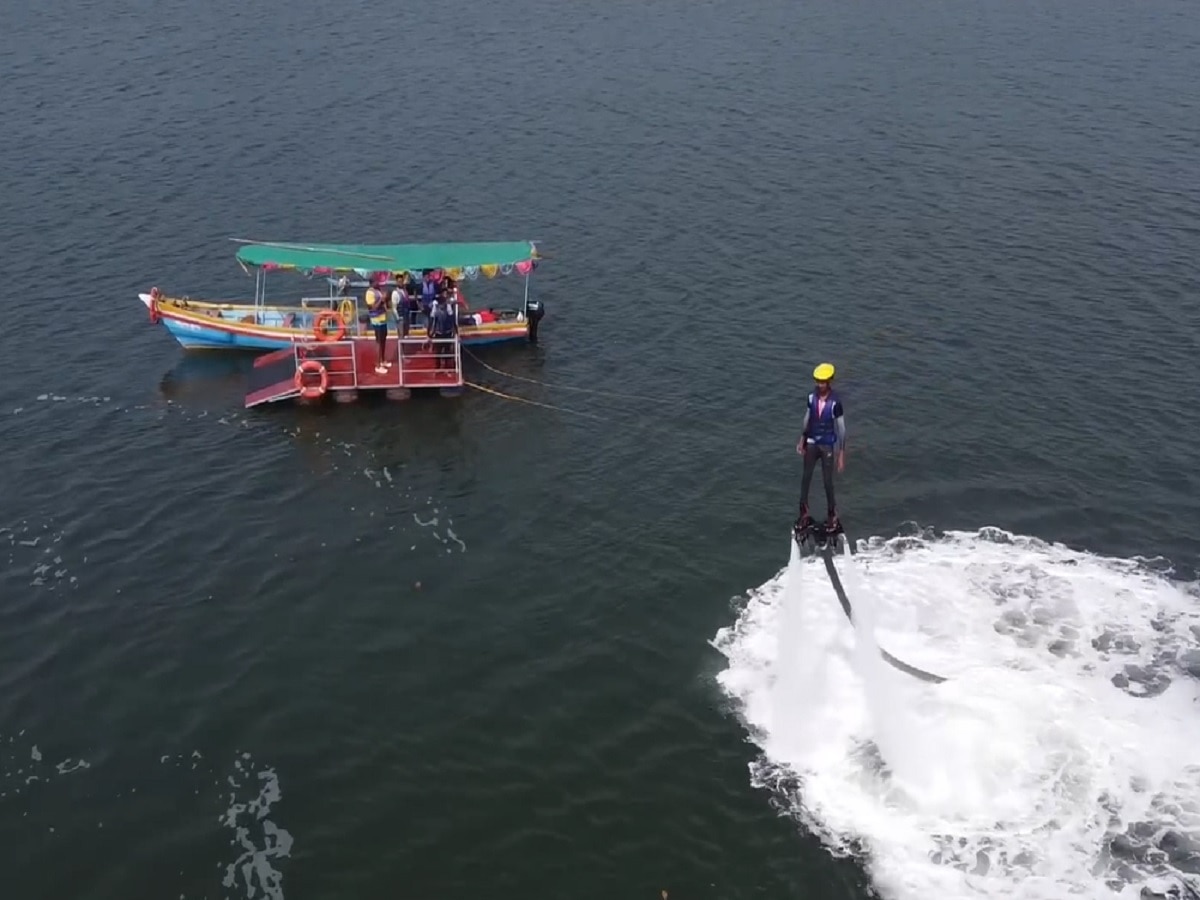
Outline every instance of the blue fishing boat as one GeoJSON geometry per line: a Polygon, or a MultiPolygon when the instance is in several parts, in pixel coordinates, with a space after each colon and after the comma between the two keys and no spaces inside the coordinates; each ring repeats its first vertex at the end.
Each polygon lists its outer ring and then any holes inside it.
{"type": "MultiPolygon", "coordinates": [[[[471,346],[524,340],[536,343],[544,306],[530,296],[530,275],[542,262],[532,241],[512,242],[370,245],[274,243],[238,240],[237,262],[255,279],[254,297],[249,300],[206,300],[168,294],[155,287],[139,295],[153,323],[161,325],[186,349],[213,349],[267,352],[326,337],[373,340],[367,325],[363,293],[370,284],[388,290],[396,284],[412,284],[428,277],[452,279],[462,345],[471,346]],[[325,289],[323,296],[303,296],[290,303],[267,302],[266,287],[268,274],[287,271],[321,283],[325,289]],[[525,278],[521,305],[506,306],[482,305],[476,297],[476,286],[514,274],[525,278]]],[[[410,334],[417,338],[425,335],[425,321],[419,313],[410,334]]]]}

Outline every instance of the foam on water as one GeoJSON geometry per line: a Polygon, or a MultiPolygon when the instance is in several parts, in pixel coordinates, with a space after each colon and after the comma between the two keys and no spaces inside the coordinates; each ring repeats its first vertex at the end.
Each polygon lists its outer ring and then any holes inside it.
{"type": "MultiPolygon", "coordinates": [[[[203,876],[186,878],[207,897],[221,896],[225,900],[283,900],[283,875],[279,867],[289,855],[293,844],[292,834],[274,821],[273,808],[283,797],[280,781],[273,767],[259,765],[248,751],[235,753],[232,764],[212,765],[199,750],[159,756],[159,763],[181,773],[164,782],[147,773],[136,783],[115,783],[102,770],[89,776],[100,778],[85,807],[67,820],[44,819],[43,802],[61,777],[78,777],[92,766],[86,759],[67,757],[58,760],[58,754],[41,747],[23,730],[13,734],[0,733],[0,802],[0,811],[12,818],[19,809],[23,820],[38,821],[36,827],[64,842],[85,839],[88,830],[105,828],[105,822],[119,806],[136,802],[139,795],[152,795],[186,788],[209,799],[220,812],[216,824],[229,831],[229,852],[213,871],[210,860],[202,865],[203,876]]],[[[168,888],[169,896],[186,896],[168,888]]]]}
{"type": "Polygon", "coordinates": [[[751,594],[736,623],[718,632],[713,644],[729,659],[719,683],[736,702],[761,754],[750,775],[837,853],[861,856],[882,897],[904,899],[1194,896],[1200,889],[1200,599],[1196,586],[1174,583],[1147,561],[1108,559],[990,530],[868,542],[856,558],[837,561],[857,619],[849,624],[818,561],[794,558],[781,574],[751,594]],[[875,643],[908,662],[951,679],[940,686],[921,683],[881,662],[875,643]]]}
{"type": "Polygon", "coordinates": [[[30,578],[29,586],[51,591],[63,586],[75,589],[78,585],[78,577],[71,572],[65,559],[61,543],[65,534],[46,523],[39,528],[24,521],[9,526],[0,525],[0,551],[7,549],[7,565],[0,565],[0,574],[25,570],[30,578]]]}
{"type": "Polygon", "coordinates": [[[91,768],[86,760],[69,758],[63,759],[56,763],[48,763],[37,744],[29,742],[23,730],[16,734],[0,734],[0,800],[17,797],[58,776],[68,775],[79,770],[91,768]]]}
{"type": "Polygon", "coordinates": [[[283,797],[278,778],[273,768],[256,769],[249,753],[242,753],[235,763],[235,772],[226,779],[230,787],[229,806],[222,818],[222,823],[234,833],[230,845],[239,851],[237,858],[227,864],[222,882],[224,887],[243,889],[246,897],[262,896],[271,900],[283,900],[282,875],[271,861],[289,857],[293,841],[292,836],[268,817],[273,804],[283,797]]]}

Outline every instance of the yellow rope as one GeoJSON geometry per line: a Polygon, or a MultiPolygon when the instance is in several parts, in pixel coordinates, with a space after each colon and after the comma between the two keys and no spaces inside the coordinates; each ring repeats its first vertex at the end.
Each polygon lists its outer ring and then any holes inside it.
{"type": "Polygon", "coordinates": [[[505,399],[523,403],[555,411],[567,413],[603,421],[602,417],[593,414],[547,404],[512,395],[464,380],[464,384],[477,390],[505,399]]]}
{"type": "Polygon", "coordinates": [[[567,385],[549,383],[528,377],[500,370],[486,363],[464,346],[463,351],[479,364],[495,374],[541,386],[621,399],[663,403],[674,402],[667,398],[646,396],[613,392],[567,385]]]}

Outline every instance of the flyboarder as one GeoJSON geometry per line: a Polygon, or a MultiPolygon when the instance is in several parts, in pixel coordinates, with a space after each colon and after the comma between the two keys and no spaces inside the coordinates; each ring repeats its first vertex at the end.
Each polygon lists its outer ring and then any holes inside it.
{"type": "Polygon", "coordinates": [[[836,510],[833,467],[836,459],[837,472],[843,471],[846,430],[843,407],[830,385],[836,371],[831,363],[821,363],[813,371],[815,389],[808,396],[801,438],[796,449],[803,458],[803,468],[799,515],[794,528],[799,539],[814,527],[808,508],[808,496],[816,463],[820,460],[827,503],[828,515],[823,531],[830,536],[838,534],[841,530],[836,510]]]}

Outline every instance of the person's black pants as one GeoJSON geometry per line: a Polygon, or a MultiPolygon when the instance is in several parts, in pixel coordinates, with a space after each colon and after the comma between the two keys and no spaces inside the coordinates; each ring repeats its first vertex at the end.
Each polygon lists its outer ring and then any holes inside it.
{"type": "Polygon", "coordinates": [[[448,368],[454,369],[454,346],[449,340],[454,336],[451,334],[434,334],[432,337],[439,342],[434,344],[434,356],[437,369],[448,368]]]}
{"type": "Polygon", "coordinates": [[[382,366],[385,362],[387,334],[388,330],[386,322],[381,325],[372,325],[376,339],[378,350],[378,360],[377,365],[382,366]]]}
{"type": "Polygon", "coordinates": [[[829,516],[833,517],[836,511],[834,487],[834,468],[835,464],[834,445],[806,444],[803,456],[803,469],[800,501],[801,515],[805,511],[815,467],[820,460],[829,516]]]}

